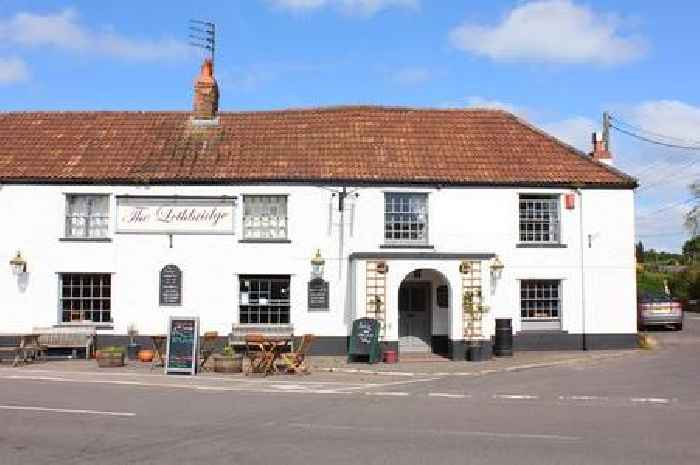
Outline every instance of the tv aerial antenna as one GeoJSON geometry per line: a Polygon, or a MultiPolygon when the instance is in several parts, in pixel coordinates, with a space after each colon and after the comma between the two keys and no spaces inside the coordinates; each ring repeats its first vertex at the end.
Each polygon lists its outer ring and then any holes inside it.
{"type": "Polygon", "coordinates": [[[214,61],[216,46],[216,28],[214,23],[212,22],[200,20],[190,19],[189,31],[190,31],[189,37],[190,41],[188,45],[205,50],[213,63],[214,61]]]}

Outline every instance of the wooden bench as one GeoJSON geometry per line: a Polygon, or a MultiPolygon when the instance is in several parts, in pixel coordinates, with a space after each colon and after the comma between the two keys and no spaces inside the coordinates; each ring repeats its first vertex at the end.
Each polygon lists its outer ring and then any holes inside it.
{"type": "Polygon", "coordinates": [[[95,327],[85,326],[79,327],[61,327],[39,328],[34,328],[33,332],[39,335],[39,344],[43,351],[53,348],[72,349],[73,358],[77,358],[77,349],[85,349],[85,359],[90,358],[94,344],[96,333],[95,327]]]}
{"type": "Polygon", "coordinates": [[[243,348],[247,345],[245,339],[248,334],[259,334],[265,336],[278,337],[293,336],[293,325],[289,324],[234,324],[232,327],[232,332],[229,336],[229,345],[239,348],[243,348]]]}

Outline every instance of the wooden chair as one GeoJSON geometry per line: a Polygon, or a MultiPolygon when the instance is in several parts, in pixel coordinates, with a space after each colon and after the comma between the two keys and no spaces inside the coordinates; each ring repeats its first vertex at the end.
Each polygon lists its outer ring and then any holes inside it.
{"type": "Polygon", "coordinates": [[[266,374],[267,370],[268,356],[264,347],[265,339],[265,335],[258,333],[249,333],[244,337],[245,345],[245,356],[249,362],[245,372],[246,375],[257,373],[260,374],[266,374]]]}
{"type": "Polygon", "coordinates": [[[297,348],[292,352],[281,354],[281,358],[288,373],[303,374],[310,374],[310,364],[307,356],[311,346],[315,337],[313,334],[304,334],[297,348]]]}
{"type": "Polygon", "coordinates": [[[200,350],[200,368],[207,370],[210,366],[206,364],[209,359],[214,353],[216,349],[216,345],[218,341],[218,332],[214,331],[208,331],[203,334],[201,347],[200,350]]]}

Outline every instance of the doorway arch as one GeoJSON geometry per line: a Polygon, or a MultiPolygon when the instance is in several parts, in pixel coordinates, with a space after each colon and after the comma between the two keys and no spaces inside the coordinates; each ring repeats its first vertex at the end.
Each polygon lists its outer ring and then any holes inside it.
{"type": "Polygon", "coordinates": [[[401,353],[447,353],[447,347],[451,292],[448,279],[438,270],[417,268],[405,275],[399,286],[397,303],[398,317],[399,349],[401,353]]]}

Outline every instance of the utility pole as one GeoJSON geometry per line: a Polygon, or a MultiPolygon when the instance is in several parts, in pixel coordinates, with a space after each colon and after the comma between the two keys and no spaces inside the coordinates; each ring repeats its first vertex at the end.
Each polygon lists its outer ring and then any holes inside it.
{"type": "Polygon", "coordinates": [[[603,114],[603,139],[606,151],[609,152],[610,150],[610,125],[611,127],[610,119],[610,115],[606,110],[603,114]]]}

